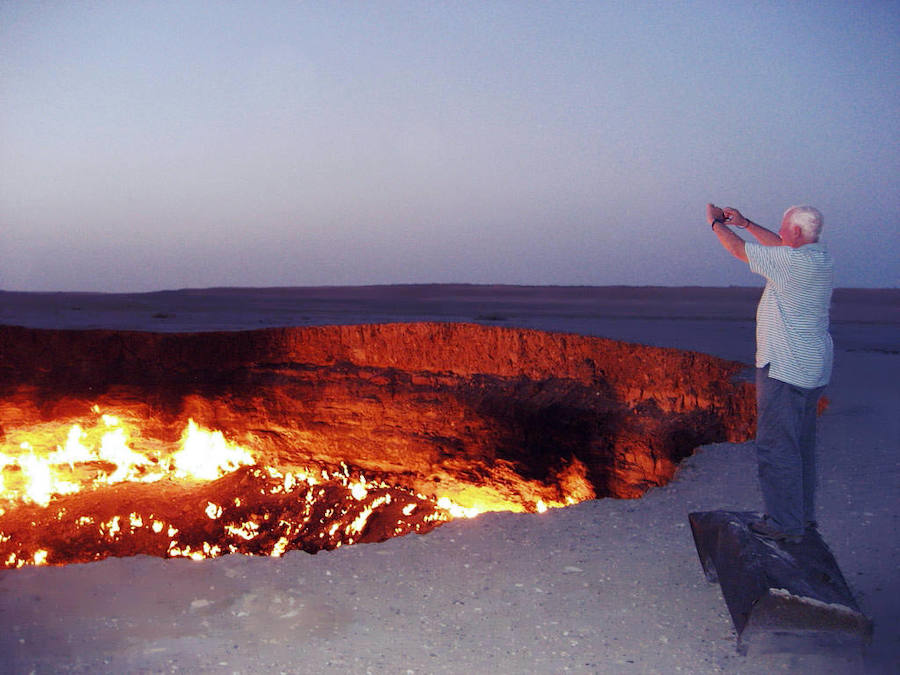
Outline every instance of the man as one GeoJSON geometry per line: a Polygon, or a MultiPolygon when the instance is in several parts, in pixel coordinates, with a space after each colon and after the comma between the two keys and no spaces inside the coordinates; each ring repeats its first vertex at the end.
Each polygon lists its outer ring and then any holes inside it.
{"type": "Polygon", "coordinates": [[[822,214],[811,206],[794,206],[785,211],[778,234],[749,221],[735,208],[720,208],[708,203],[705,214],[723,247],[737,258],[749,264],[751,271],[766,278],[766,283],[757,311],[756,341],[757,445],[758,474],[766,511],[764,518],[749,525],[756,534],[779,541],[800,542],[806,528],[816,528],[815,505],[815,426],[818,400],[831,374],[834,347],[829,331],[829,310],[833,284],[833,260],[819,239],[823,224],[822,214]],[[746,242],[728,226],[747,230],[759,243],[746,242]]]}

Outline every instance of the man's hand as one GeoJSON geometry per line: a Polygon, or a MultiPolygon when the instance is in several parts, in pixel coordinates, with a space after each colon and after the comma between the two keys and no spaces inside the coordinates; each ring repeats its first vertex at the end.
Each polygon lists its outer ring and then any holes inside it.
{"type": "Polygon", "coordinates": [[[736,214],[742,219],[744,218],[735,210],[728,208],[724,210],[712,204],[707,204],[706,210],[707,220],[713,225],[713,229],[723,247],[736,258],[745,262],[749,262],[745,250],[745,244],[744,240],[728,227],[723,224],[733,224],[734,221],[728,218],[729,213],[736,214]],[[717,228],[714,223],[717,220],[724,225],[717,228]]]}
{"type": "Polygon", "coordinates": [[[731,207],[727,207],[723,210],[725,222],[742,229],[748,228],[749,222],[737,209],[731,207]]]}
{"type": "Polygon", "coordinates": [[[708,203],[706,206],[706,218],[708,223],[711,224],[716,220],[725,222],[726,218],[723,209],[716,206],[714,204],[708,203]]]}

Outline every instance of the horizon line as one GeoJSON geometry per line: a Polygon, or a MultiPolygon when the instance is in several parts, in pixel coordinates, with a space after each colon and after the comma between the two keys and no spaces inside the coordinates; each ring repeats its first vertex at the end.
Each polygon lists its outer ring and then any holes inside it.
{"type": "MultiPolygon", "coordinates": [[[[439,288],[528,289],[645,289],[649,290],[672,289],[750,289],[759,290],[764,285],[704,285],[700,284],[668,285],[652,284],[644,285],[622,284],[530,284],[451,282],[421,282],[416,283],[349,284],[287,285],[259,286],[237,286],[225,285],[219,286],[168,288],[145,291],[95,291],[73,290],[9,290],[0,288],[0,293],[8,294],[79,295],[148,295],[166,293],[267,291],[361,289],[418,288],[439,288]]],[[[900,290],[900,286],[839,286],[832,290],[854,290],[895,291],[900,290]]]]}

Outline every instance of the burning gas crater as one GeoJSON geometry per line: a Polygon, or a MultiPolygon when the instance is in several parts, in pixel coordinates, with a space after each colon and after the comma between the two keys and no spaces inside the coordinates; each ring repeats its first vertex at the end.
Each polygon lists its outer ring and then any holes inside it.
{"type": "Polygon", "coordinates": [[[9,567],[80,562],[137,554],[199,559],[232,553],[279,556],[289,550],[315,551],[429,530],[446,521],[492,510],[541,511],[597,497],[639,497],[647,488],[670,481],[678,462],[704,442],[747,440],[753,432],[753,389],[732,379],[745,366],[701,354],[627,344],[597,338],[462,324],[398,324],[261,330],[226,333],[166,334],[107,331],[52,331],[0,326],[0,564],[9,567]]]}

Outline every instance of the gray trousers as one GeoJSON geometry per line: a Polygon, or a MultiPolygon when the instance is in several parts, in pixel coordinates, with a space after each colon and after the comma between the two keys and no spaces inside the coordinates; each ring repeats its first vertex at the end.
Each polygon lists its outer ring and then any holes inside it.
{"type": "Polygon", "coordinates": [[[806,525],[815,521],[816,460],[815,453],[817,403],[825,387],[806,389],[770,378],[767,367],[756,369],[757,423],[756,442],[759,480],[766,512],[778,528],[790,535],[801,535],[806,525]]]}

